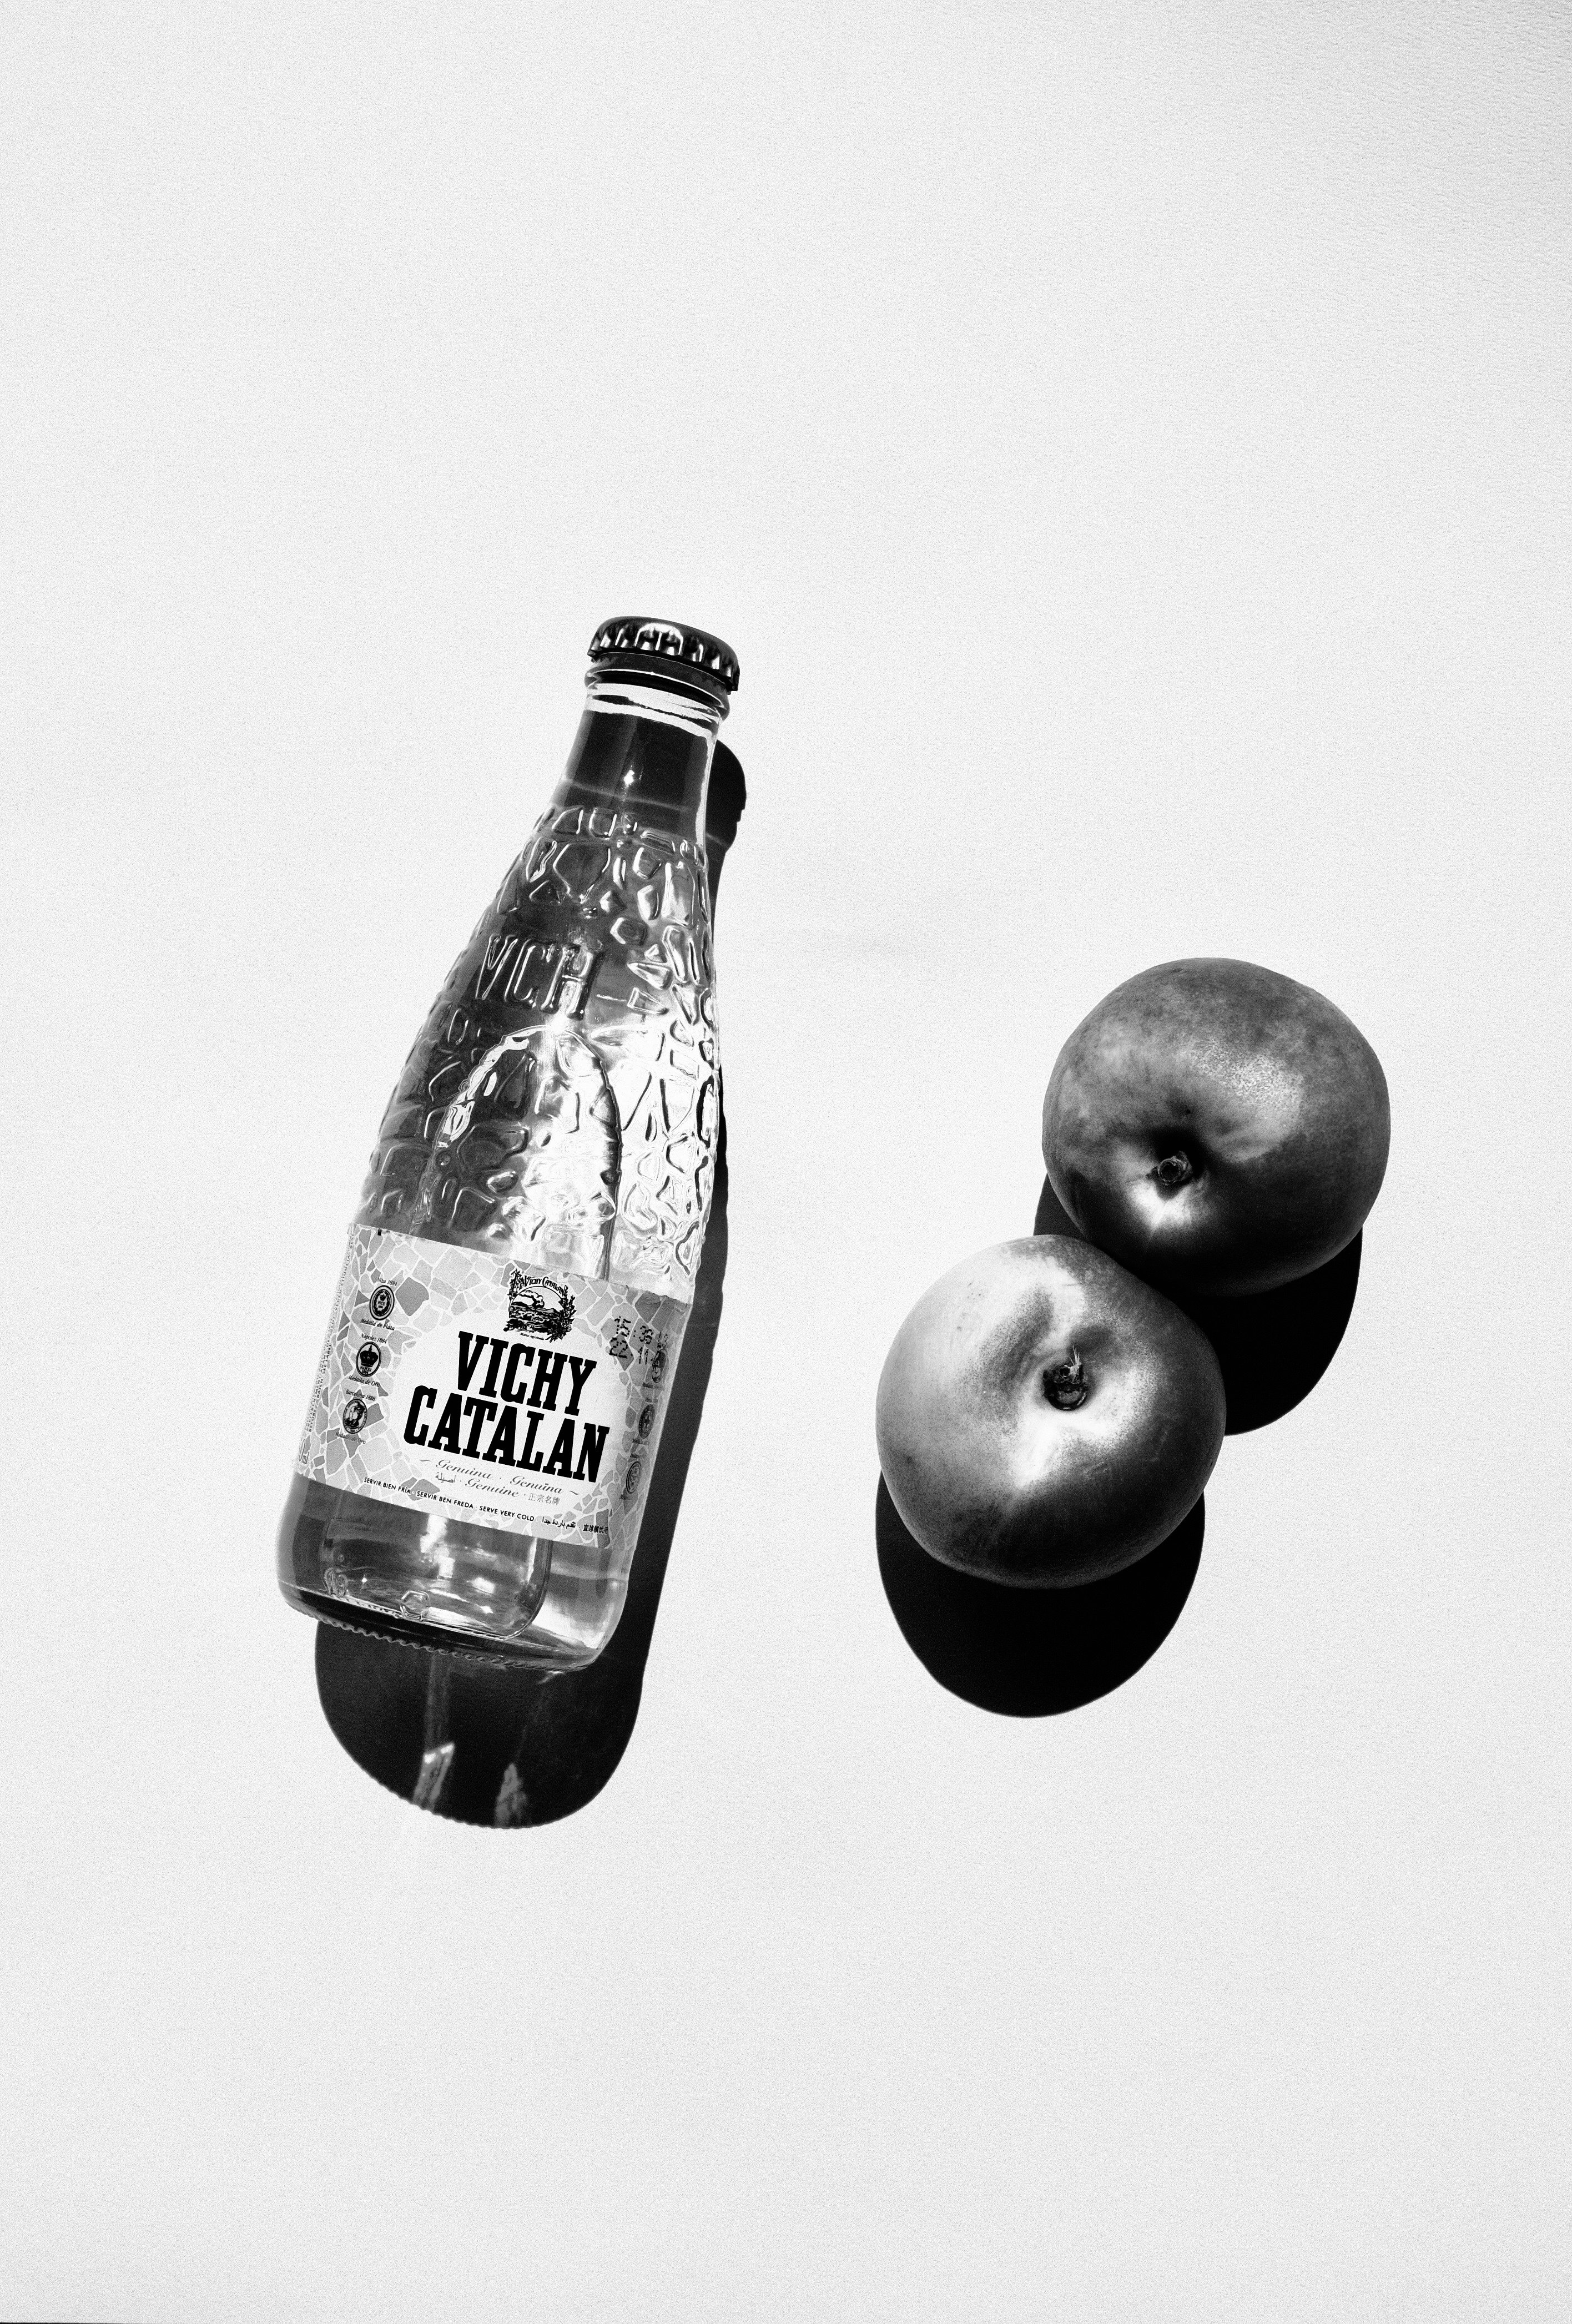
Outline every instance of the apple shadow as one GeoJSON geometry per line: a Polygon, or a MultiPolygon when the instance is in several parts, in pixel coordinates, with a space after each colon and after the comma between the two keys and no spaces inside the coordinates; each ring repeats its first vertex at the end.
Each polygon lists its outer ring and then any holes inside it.
{"type": "MultiPolygon", "coordinates": [[[[727,1245],[726,1130],[723,1093],[711,1215],[621,1618],[602,1655],[581,1670],[541,1674],[391,1641],[324,1623],[317,1627],[316,1678],[323,1716],[345,1751],[370,1775],[411,1803],[451,1820],[503,1830],[559,1821],[587,1805],[608,1782],[624,1755],[638,1716],[644,1672],[691,1455],[700,1425],[722,1309],[727,1245]]],[[[746,798],[743,770],[732,752],[717,744],[712,771],[707,835],[712,899],[746,798]]]]}
{"type": "Polygon", "coordinates": [[[1204,1498],[1164,1541],[1133,1565],[1109,1577],[1065,1589],[1022,1589],[958,1572],[929,1555],[907,1530],[881,1477],[874,1516],[880,1575],[892,1612],[907,1643],[931,1676],[956,1696],[984,1710],[1020,1719],[1071,1711],[1117,1689],[1150,1659],[1175,1625],[1189,1594],[1199,1563],[1205,1526],[1204,1498]]]}
{"type": "MultiPolygon", "coordinates": [[[[1327,1370],[1342,1340],[1351,1315],[1359,1277],[1363,1232],[1321,1268],[1276,1290],[1235,1299],[1191,1296],[1176,1301],[1210,1339],[1223,1372],[1227,1406],[1226,1434],[1244,1434],[1278,1420],[1301,1402],[1327,1370]]],[[[1045,1176],[1033,1225],[1035,1235],[1060,1234],[1085,1240],[1045,1176]]]]}

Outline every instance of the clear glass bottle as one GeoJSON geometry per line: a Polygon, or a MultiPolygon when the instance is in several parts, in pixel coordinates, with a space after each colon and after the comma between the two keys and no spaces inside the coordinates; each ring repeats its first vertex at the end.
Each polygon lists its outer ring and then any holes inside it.
{"type": "Polygon", "coordinates": [[[739,671],[722,641],[681,624],[629,617],[603,623],[591,643],[586,711],[561,783],[450,974],[411,1053],[384,1120],[356,1222],[279,1538],[280,1584],[291,1602],[319,1619],[539,1666],[582,1665],[605,1646],[620,1613],[670,1388],[698,1274],[716,1167],[720,1098],[704,807],[715,742],[739,671]]]}

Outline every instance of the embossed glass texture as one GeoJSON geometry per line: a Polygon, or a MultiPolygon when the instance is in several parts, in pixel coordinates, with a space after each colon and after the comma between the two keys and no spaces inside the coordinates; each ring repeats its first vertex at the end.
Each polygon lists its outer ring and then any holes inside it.
{"type": "MultiPolygon", "coordinates": [[[[552,800],[453,967],[401,1074],[379,1132],[355,1222],[495,1253],[678,1302],[678,1334],[693,1296],[713,1185],[719,1128],[718,1064],[704,804],[720,707],[695,690],[592,671],[580,733],[552,800]]],[[[280,1534],[280,1579],[286,1596],[311,1615],[411,1639],[537,1663],[578,1665],[602,1649],[621,1609],[637,1526],[624,1528],[625,1551],[607,1572],[587,1546],[499,1531],[296,1476],[280,1534]]],[[[634,1487],[641,1507],[653,1463],[653,1437],[634,1487]]]]}

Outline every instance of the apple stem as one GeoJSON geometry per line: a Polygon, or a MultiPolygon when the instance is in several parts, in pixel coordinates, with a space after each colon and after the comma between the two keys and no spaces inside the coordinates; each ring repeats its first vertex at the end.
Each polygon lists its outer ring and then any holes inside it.
{"type": "Polygon", "coordinates": [[[1188,1156],[1180,1151],[1165,1157],[1156,1165],[1151,1174],[1161,1187],[1167,1191],[1173,1191],[1189,1181],[1194,1176],[1193,1167],[1188,1156]]]}
{"type": "Polygon", "coordinates": [[[1085,1402],[1088,1390],[1084,1366],[1077,1351],[1072,1348],[1067,1360],[1048,1369],[1044,1375],[1044,1388],[1049,1401],[1058,1409],[1074,1410],[1085,1402]]]}

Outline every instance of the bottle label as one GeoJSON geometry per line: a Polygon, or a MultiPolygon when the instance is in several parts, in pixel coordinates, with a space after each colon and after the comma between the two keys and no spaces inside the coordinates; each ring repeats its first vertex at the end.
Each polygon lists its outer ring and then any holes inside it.
{"type": "Polygon", "coordinates": [[[477,1526],[593,1545],[609,1545],[640,1508],[687,1309],[681,1303],[601,1280],[384,1230],[354,1228],[296,1468],[310,1480],[386,1500],[423,1504],[477,1526]]]}

